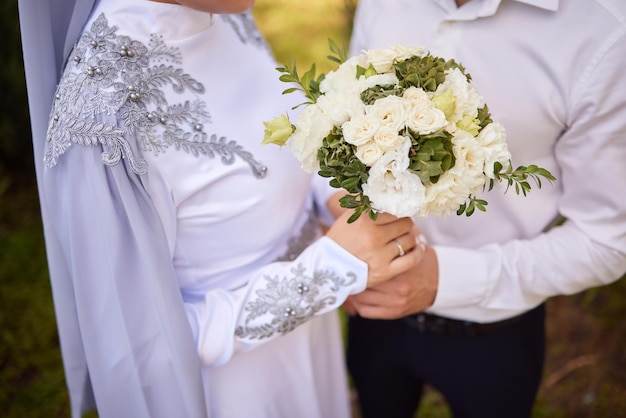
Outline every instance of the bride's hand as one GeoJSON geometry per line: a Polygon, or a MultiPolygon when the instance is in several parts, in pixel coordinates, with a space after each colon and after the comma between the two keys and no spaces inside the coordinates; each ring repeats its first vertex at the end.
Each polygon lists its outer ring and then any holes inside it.
{"type": "Polygon", "coordinates": [[[367,287],[375,286],[416,266],[420,261],[423,255],[423,249],[415,243],[419,232],[410,218],[400,218],[384,213],[379,213],[376,221],[372,221],[368,216],[362,216],[353,223],[348,224],[347,220],[353,211],[345,211],[338,218],[326,234],[345,249],[368,265],[368,280],[367,287]]]}

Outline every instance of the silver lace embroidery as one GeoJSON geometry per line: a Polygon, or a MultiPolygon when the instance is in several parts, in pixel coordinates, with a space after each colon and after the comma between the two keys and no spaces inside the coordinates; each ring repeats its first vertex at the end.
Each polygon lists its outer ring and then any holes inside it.
{"type": "Polygon", "coordinates": [[[270,50],[269,45],[268,45],[258,29],[250,12],[246,13],[231,15],[220,15],[223,19],[231,25],[237,34],[242,43],[246,44],[250,43],[260,48],[270,50]]]}
{"type": "Polygon", "coordinates": [[[276,259],[276,261],[294,261],[319,235],[319,218],[316,211],[313,208],[309,213],[307,218],[298,235],[290,238],[288,244],[288,248],[286,253],[276,259]]]}
{"type": "Polygon", "coordinates": [[[146,161],[136,155],[128,138],[136,137],[142,151],[157,155],[171,146],[196,156],[221,157],[222,164],[232,164],[237,156],[249,164],[256,178],[264,178],[268,169],[254,159],[253,155],[236,142],[214,134],[209,136],[204,130],[204,124],[212,121],[205,102],[199,99],[177,103],[168,103],[164,91],[167,86],[180,95],[187,90],[197,95],[205,93],[205,87],[180,68],[182,57],[178,48],[167,46],[159,35],[152,34],[148,46],[127,36],[118,35],[116,26],[109,27],[106,17],[102,13],[79,40],[68,61],[62,81],[58,87],[48,129],[44,161],[49,168],[56,165],[60,156],[73,144],[90,146],[103,145],[102,162],[113,166],[125,157],[136,174],[144,174],[147,170],[146,161]],[[118,115],[123,123],[108,123],[107,120],[116,120],[118,115]]]}
{"type": "Polygon", "coordinates": [[[235,334],[238,338],[261,339],[268,338],[276,334],[286,334],[308,320],[321,310],[335,303],[337,299],[335,295],[341,287],[348,286],[356,282],[356,275],[348,272],[347,277],[340,277],[329,271],[315,271],[312,276],[307,275],[303,266],[300,264],[291,270],[292,277],[265,276],[267,287],[256,291],[257,299],[247,304],[245,309],[248,313],[245,319],[245,325],[236,327],[235,334]],[[260,322],[255,320],[265,316],[269,316],[258,324],[250,325],[251,322],[260,322]]]}

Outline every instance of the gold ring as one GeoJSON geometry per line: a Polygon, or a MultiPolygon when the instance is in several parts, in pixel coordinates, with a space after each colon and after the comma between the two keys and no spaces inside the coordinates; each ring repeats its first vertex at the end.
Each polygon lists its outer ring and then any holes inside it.
{"type": "Polygon", "coordinates": [[[396,245],[398,249],[398,256],[401,257],[405,255],[405,252],[403,248],[399,242],[398,240],[394,240],[394,242],[396,245]]]}

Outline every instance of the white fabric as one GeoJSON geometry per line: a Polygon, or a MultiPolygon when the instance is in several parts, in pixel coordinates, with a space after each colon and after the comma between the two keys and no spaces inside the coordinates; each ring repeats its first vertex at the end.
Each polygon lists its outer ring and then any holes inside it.
{"type": "Polygon", "coordinates": [[[626,272],[626,104],[626,76],[626,4],[619,0],[516,1],[472,0],[458,9],[453,0],[426,1],[404,0],[360,0],[351,47],[353,52],[400,43],[423,45],[435,55],[455,59],[464,65],[489,106],[494,119],[505,124],[514,165],[537,164],[550,170],[558,179],[553,185],[545,182],[541,190],[534,188],[527,197],[517,196],[512,189],[503,194],[501,189],[479,195],[489,201],[486,213],[477,212],[470,217],[415,219],[418,226],[437,251],[440,271],[439,290],[431,312],[444,316],[481,322],[488,322],[514,316],[536,306],[550,296],[573,293],[614,281],[626,272]],[[568,219],[564,225],[542,232],[559,214],[568,219]]]}
{"type": "MultiPolygon", "coordinates": [[[[283,95],[271,55],[248,15],[213,16],[179,6],[142,0],[102,0],[95,7],[74,52],[54,59],[67,64],[51,114],[44,154],[42,120],[33,123],[37,158],[48,165],[39,169],[40,190],[56,309],[74,418],[90,407],[94,395],[100,417],[197,417],[208,416],[265,417],[349,417],[350,411],[336,309],[350,295],[365,289],[367,266],[318,232],[314,210],[331,191],[321,184],[312,189],[312,177],[304,173],[290,153],[273,146],[261,146],[263,122],[291,108],[297,98],[283,95]]],[[[29,28],[42,27],[42,41],[52,32],[62,34],[67,25],[57,26],[46,8],[35,18],[36,11],[23,1],[20,11],[29,28]],[[48,21],[48,27],[33,25],[48,21]]],[[[25,57],[31,55],[29,86],[32,101],[37,99],[38,74],[33,63],[47,43],[26,42],[25,57]]],[[[54,95],[49,90],[44,103],[49,106],[54,95]]]]}

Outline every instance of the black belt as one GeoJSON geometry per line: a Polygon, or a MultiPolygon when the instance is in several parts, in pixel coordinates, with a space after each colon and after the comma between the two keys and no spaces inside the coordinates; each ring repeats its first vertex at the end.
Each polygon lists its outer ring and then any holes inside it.
{"type": "Polygon", "coordinates": [[[479,336],[493,333],[522,320],[525,314],[511,318],[495,322],[487,323],[481,323],[452,319],[422,312],[417,314],[411,315],[401,319],[407,324],[422,333],[427,334],[447,335],[456,336],[479,336]]]}

